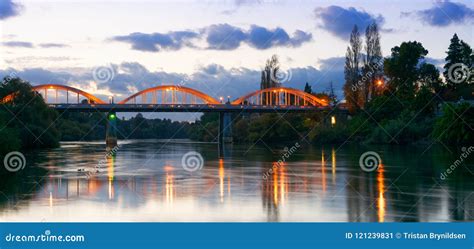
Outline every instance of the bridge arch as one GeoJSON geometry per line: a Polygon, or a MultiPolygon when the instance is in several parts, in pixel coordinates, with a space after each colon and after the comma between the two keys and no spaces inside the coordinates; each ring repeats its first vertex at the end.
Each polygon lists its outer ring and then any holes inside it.
{"type": "Polygon", "coordinates": [[[119,102],[118,104],[125,104],[131,101],[136,102],[137,97],[141,97],[143,102],[147,102],[147,95],[151,93],[151,104],[157,104],[159,103],[164,104],[186,104],[189,99],[191,104],[195,104],[199,100],[200,100],[207,104],[220,104],[219,101],[204,93],[194,89],[186,87],[173,85],[160,85],[143,90],[134,94],[119,102]],[[157,96],[160,91],[161,96],[157,96]]]}
{"type": "MultiPolygon", "coordinates": [[[[39,92],[43,91],[43,97],[46,103],[49,103],[48,98],[48,91],[51,90],[55,90],[55,95],[56,103],[58,103],[58,91],[66,91],[66,103],[69,103],[69,93],[75,93],[77,96],[77,103],[79,103],[79,96],[83,96],[83,97],[87,98],[88,102],[91,103],[104,104],[106,103],[97,97],[91,94],[76,88],[63,85],[53,84],[45,84],[43,85],[32,86],[32,90],[39,92]]],[[[15,93],[11,93],[2,99],[2,103],[5,103],[11,101],[15,97],[15,93]]]]}
{"type": "Polygon", "coordinates": [[[297,89],[282,87],[277,87],[273,88],[269,88],[256,91],[241,97],[233,101],[232,104],[237,105],[242,105],[246,104],[255,105],[270,105],[285,106],[289,105],[298,106],[314,106],[323,107],[328,106],[327,100],[317,97],[313,95],[297,89]]]}

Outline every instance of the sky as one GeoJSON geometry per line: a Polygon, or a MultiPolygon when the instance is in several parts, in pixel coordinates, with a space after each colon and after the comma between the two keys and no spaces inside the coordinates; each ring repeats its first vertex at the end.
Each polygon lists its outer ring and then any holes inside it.
{"type": "Polygon", "coordinates": [[[331,81],[334,85],[337,93],[342,96],[344,57],[351,29],[356,23],[363,33],[368,23],[377,22],[380,28],[382,52],[384,56],[389,56],[391,48],[405,41],[420,41],[429,52],[427,60],[442,68],[450,38],[456,33],[468,44],[473,45],[474,1],[301,1],[258,0],[212,1],[138,1],[125,0],[78,1],[0,0],[0,76],[17,75],[35,85],[49,83],[70,85],[91,93],[105,100],[111,95],[116,99],[122,99],[136,92],[153,86],[165,84],[181,84],[204,92],[214,97],[229,96],[233,99],[259,89],[260,83],[260,73],[267,59],[278,54],[284,76],[283,86],[302,89],[307,81],[315,91],[327,91],[331,81]],[[106,80],[98,79],[98,72],[105,73],[106,80]]]}

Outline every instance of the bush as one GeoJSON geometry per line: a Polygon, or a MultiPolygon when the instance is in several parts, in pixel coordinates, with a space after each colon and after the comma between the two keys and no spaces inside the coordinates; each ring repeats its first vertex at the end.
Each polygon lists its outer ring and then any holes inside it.
{"type": "Polygon", "coordinates": [[[347,129],[345,126],[341,125],[336,125],[335,127],[325,126],[320,126],[314,130],[315,131],[311,134],[310,138],[314,143],[321,144],[333,144],[342,143],[346,142],[350,135],[347,133],[347,129]]]}
{"type": "Polygon", "coordinates": [[[442,142],[450,144],[466,144],[474,142],[474,108],[468,103],[462,103],[457,105],[451,104],[445,104],[443,107],[443,112],[442,116],[438,117],[436,120],[432,134],[433,139],[442,141],[442,142]]]}
{"type": "Polygon", "coordinates": [[[38,148],[57,147],[59,144],[59,139],[60,135],[56,127],[57,112],[48,107],[39,93],[33,91],[30,84],[18,78],[12,79],[5,79],[0,88],[0,99],[14,92],[15,96],[12,101],[0,105],[1,109],[4,113],[4,120],[8,120],[6,127],[17,131],[20,139],[22,148],[38,148]]]}

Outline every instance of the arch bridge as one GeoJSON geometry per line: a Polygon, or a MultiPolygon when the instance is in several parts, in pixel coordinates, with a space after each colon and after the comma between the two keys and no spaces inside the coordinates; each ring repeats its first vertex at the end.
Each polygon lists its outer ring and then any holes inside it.
{"type": "MultiPolygon", "coordinates": [[[[90,93],[73,87],[55,84],[32,86],[34,91],[39,92],[49,106],[59,111],[96,112],[108,112],[106,142],[109,147],[117,145],[116,130],[116,112],[219,112],[219,144],[231,141],[231,113],[253,113],[278,112],[282,113],[295,112],[311,112],[331,109],[326,99],[320,98],[297,89],[281,87],[271,88],[255,91],[231,101],[224,102],[222,98],[218,100],[200,91],[186,87],[174,85],[162,85],[149,88],[138,92],[115,103],[112,97],[105,101],[90,93]]],[[[16,93],[12,93],[1,99],[1,103],[14,102],[16,93]]]]}
{"type": "MultiPolygon", "coordinates": [[[[329,105],[326,100],[296,89],[283,87],[271,88],[256,91],[243,96],[231,101],[224,102],[223,99],[218,100],[202,92],[188,87],[173,85],[162,85],[149,88],[138,92],[115,103],[111,97],[107,101],[99,98],[88,92],[69,86],[54,84],[45,84],[31,87],[36,91],[42,95],[46,103],[57,110],[77,111],[88,112],[101,111],[108,112],[112,111],[119,112],[234,112],[303,112],[327,109],[329,105]]],[[[15,92],[3,98],[1,102],[6,103],[14,100],[15,92]]]]}

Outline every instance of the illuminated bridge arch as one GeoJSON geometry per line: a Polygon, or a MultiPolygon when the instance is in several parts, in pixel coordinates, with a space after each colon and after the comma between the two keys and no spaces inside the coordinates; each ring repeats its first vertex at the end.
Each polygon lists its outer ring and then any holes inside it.
{"type": "Polygon", "coordinates": [[[237,105],[242,105],[246,104],[251,105],[262,105],[269,106],[267,105],[284,106],[314,106],[323,107],[328,105],[327,100],[322,99],[310,94],[303,91],[291,88],[279,87],[269,88],[253,92],[249,94],[239,98],[233,101],[232,104],[237,105]]]}
{"type": "MultiPolygon", "coordinates": [[[[74,96],[78,103],[80,103],[80,96],[85,97],[89,103],[105,104],[105,102],[98,98],[93,95],[79,89],[63,85],[53,84],[47,84],[34,86],[31,88],[36,91],[42,95],[46,103],[50,104],[53,103],[57,104],[62,103],[74,103],[74,96]],[[53,96],[47,94],[53,90],[53,96]],[[52,97],[55,101],[50,101],[52,97]],[[72,96],[70,96],[72,92],[72,96]]],[[[3,103],[11,101],[14,97],[16,93],[12,93],[3,98],[2,101],[3,103]]]]}
{"type": "Polygon", "coordinates": [[[187,87],[171,85],[162,85],[146,89],[134,94],[127,98],[119,102],[118,104],[125,104],[129,102],[137,103],[137,98],[141,98],[141,103],[162,104],[197,104],[198,102],[202,102],[206,104],[220,104],[220,102],[206,94],[196,90],[187,87]]]}

